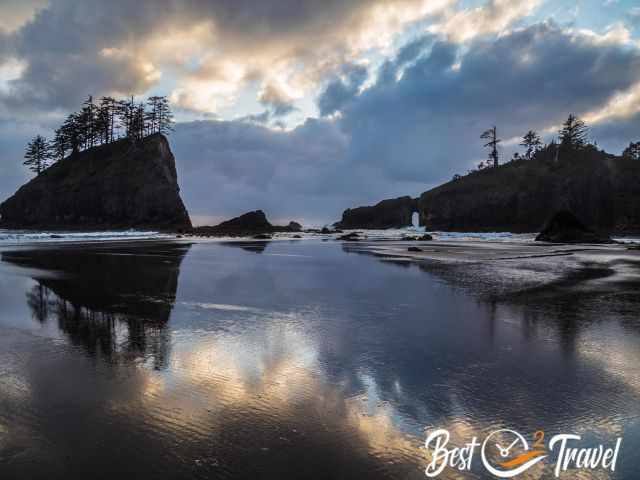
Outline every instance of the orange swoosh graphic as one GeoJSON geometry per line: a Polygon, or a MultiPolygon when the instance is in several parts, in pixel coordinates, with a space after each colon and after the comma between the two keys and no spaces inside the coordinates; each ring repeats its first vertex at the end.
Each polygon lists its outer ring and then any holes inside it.
{"type": "Polygon", "coordinates": [[[526,462],[531,459],[545,454],[546,452],[542,450],[535,450],[537,451],[532,451],[521,455],[512,460],[498,464],[505,468],[511,468],[516,467],[526,462]]]}

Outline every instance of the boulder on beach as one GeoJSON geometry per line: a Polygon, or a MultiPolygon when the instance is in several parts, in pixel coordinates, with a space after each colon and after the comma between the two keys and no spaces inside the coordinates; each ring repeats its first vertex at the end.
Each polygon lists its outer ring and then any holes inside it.
{"type": "Polygon", "coordinates": [[[613,243],[610,237],[596,232],[588,228],[574,215],[568,211],[560,211],[553,215],[544,228],[535,239],[537,241],[543,241],[557,243],[613,243]]]}

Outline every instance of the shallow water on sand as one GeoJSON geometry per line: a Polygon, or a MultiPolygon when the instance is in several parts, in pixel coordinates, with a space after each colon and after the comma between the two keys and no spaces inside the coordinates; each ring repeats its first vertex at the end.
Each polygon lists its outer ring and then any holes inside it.
{"type": "MultiPolygon", "coordinates": [[[[4,248],[0,263],[0,478],[425,478],[426,454],[422,448],[426,428],[447,428],[459,443],[499,428],[513,428],[523,433],[577,433],[593,444],[624,438],[615,474],[599,471],[566,472],[567,478],[636,478],[640,463],[640,323],[635,308],[611,312],[570,309],[563,303],[552,309],[481,300],[428,269],[398,265],[346,250],[339,243],[314,241],[278,243],[138,243],[4,248]]],[[[444,473],[441,478],[485,478],[478,463],[470,474],[444,473]]],[[[529,478],[551,478],[550,470],[532,469],[529,478]]]]}

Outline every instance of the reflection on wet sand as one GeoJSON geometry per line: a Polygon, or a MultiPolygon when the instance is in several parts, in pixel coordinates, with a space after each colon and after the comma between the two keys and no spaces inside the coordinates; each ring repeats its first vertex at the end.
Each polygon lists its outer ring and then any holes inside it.
{"type": "MultiPolygon", "coordinates": [[[[568,309],[568,327],[556,325],[563,316],[549,317],[546,312],[494,296],[470,296],[446,275],[426,269],[389,267],[368,255],[345,255],[337,243],[270,243],[269,255],[213,244],[192,245],[166,244],[68,250],[4,252],[2,262],[23,267],[35,281],[27,290],[15,287],[41,325],[56,324],[68,344],[11,330],[0,336],[0,358],[4,374],[0,390],[0,477],[85,478],[89,471],[110,478],[125,474],[139,478],[423,478],[429,455],[421,448],[425,427],[448,428],[459,445],[505,425],[529,434],[541,428],[553,433],[584,433],[605,441],[623,433],[632,450],[638,435],[629,428],[638,412],[638,333],[620,334],[627,328],[617,315],[597,322],[568,309]]],[[[472,474],[448,471],[439,478],[486,478],[476,463],[472,474]]],[[[524,478],[549,478],[549,467],[533,469],[524,478]]],[[[604,472],[576,472],[571,478],[608,478],[604,472]]],[[[637,466],[627,452],[620,470],[630,472],[637,466]]]]}
{"type": "Polygon", "coordinates": [[[36,283],[26,294],[27,303],[35,319],[42,323],[55,320],[60,331],[67,335],[73,344],[83,346],[91,356],[99,355],[111,360],[118,356],[151,358],[158,369],[166,363],[170,343],[166,327],[175,299],[180,265],[190,245],[147,244],[143,246],[131,246],[120,248],[98,246],[61,248],[53,252],[49,249],[8,251],[1,254],[1,261],[37,271],[33,276],[36,283]]]}

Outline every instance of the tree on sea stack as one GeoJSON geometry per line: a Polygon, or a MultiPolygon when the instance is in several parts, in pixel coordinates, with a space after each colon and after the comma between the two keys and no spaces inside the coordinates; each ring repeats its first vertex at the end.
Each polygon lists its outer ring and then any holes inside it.
{"type": "Polygon", "coordinates": [[[636,160],[640,160],[640,141],[638,142],[631,142],[627,148],[623,151],[622,156],[629,159],[636,160]]]}
{"type": "Polygon", "coordinates": [[[562,128],[559,132],[561,146],[576,149],[584,147],[587,142],[587,135],[588,129],[585,123],[574,115],[570,114],[566,121],[563,124],[562,128]]]}
{"type": "Polygon", "coordinates": [[[158,132],[166,135],[167,134],[174,130],[173,129],[174,118],[167,97],[160,97],[160,100],[158,114],[158,132]]]}
{"type": "Polygon", "coordinates": [[[47,168],[49,159],[50,149],[48,142],[43,136],[37,135],[28,145],[24,157],[25,159],[24,164],[32,171],[38,175],[47,168]]]}
{"type": "Polygon", "coordinates": [[[484,146],[490,148],[489,159],[493,164],[494,168],[498,166],[498,154],[497,145],[502,141],[497,138],[497,127],[495,126],[483,133],[480,138],[489,140],[484,146]]]}
{"type": "Polygon", "coordinates": [[[157,133],[168,134],[173,130],[173,115],[167,97],[155,96],[148,99],[146,103],[136,103],[134,97],[119,101],[111,97],[102,97],[98,105],[94,103],[93,96],[88,96],[80,111],[69,114],[62,125],[56,130],[53,142],[49,145],[40,135],[29,144],[27,150],[29,168],[38,173],[47,168],[47,160],[58,161],[64,159],[68,152],[72,154],[101,145],[110,144],[122,137],[121,131],[127,139],[139,141],[150,135],[157,133]],[[145,108],[150,106],[150,112],[145,108]]]}
{"type": "Polygon", "coordinates": [[[535,131],[530,130],[523,136],[523,140],[520,145],[526,148],[524,156],[527,160],[531,160],[534,154],[542,147],[542,143],[541,138],[535,131]]]}

